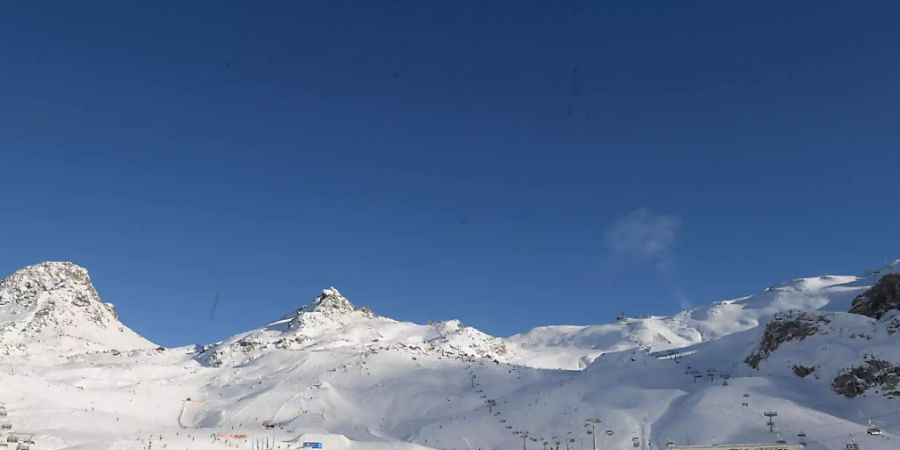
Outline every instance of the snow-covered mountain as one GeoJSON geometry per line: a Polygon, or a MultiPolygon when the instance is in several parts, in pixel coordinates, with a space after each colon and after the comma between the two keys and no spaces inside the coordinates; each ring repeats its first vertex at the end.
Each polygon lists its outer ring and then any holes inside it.
{"type": "Polygon", "coordinates": [[[8,351],[0,360],[0,403],[5,402],[8,415],[0,418],[16,432],[36,433],[34,449],[122,449],[164,446],[169,449],[253,448],[254,440],[278,441],[275,448],[299,448],[304,441],[321,441],[329,449],[433,448],[459,449],[557,446],[583,450],[591,447],[594,437],[603,448],[664,448],[669,441],[681,443],[807,441],[811,450],[842,448],[852,437],[866,450],[893,450],[899,432],[900,334],[898,262],[860,276],[828,276],[796,279],[735,300],[722,301],[667,317],[627,318],[605,325],[543,327],[509,338],[494,337],[454,321],[419,324],[395,321],[353,304],[333,288],[325,289],[308,304],[278,320],[214,344],[162,350],[126,328],[96,294],[84,270],[68,263],[46,263],[24,269],[0,283],[0,336],[8,351]],[[596,434],[586,435],[585,419],[600,418],[596,434]],[[773,434],[762,413],[777,410],[773,434]],[[66,356],[62,358],[34,358],[34,354],[66,356]],[[876,426],[882,436],[866,434],[876,426]]]}
{"type": "Polygon", "coordinates": [[[638,348],[654,351],[669,350],[718,339],[731,334],[755,328],[767,318],[779,312],[795,309],[847,311],[852,298],[878,279],[879,274],[889,272],[899,265],[895,262],[879,270],[870,272],[862,276],[824,276],[796,279],[792,281],[775,285],[755,294],[686,310],[672,316],[655,316],[639,318],[622,317],[615,323],[584,326],[543,326],[506,339],[507,346],[513,353],[535,357],[510,361],[512,362],[548,368],[581,369],[602,354],[638,348]]]}
{"type": "Polygon", "coordinates": [[[151,343],[121,323],[112,303],[102,303],[85,269],[68,262],[46,262],[21,269],[0,282],[0,355],[21,354],[44,354],[61,355],[118,349],[122,350],[152,347],[151,343]]]}
{"type": "Polygon", "coordinates": [[[206,348],[203,353],[206,362],[212,366],[244,364],[257,358],[272,350],[308,351],[325,351],[341,349],[364,353],[376,350],[400,349],[413,354],[433,353],[462,360],[489,359],[501,358],[506,352],[503,340],[462,325],[458,320],[422,325],[398,321],[377,315],[367,308],[355,306],[334,287],[325,290],[309,304],[302,307],[295,312],[262,328],[237,335],[225,341],[206,348]]]}

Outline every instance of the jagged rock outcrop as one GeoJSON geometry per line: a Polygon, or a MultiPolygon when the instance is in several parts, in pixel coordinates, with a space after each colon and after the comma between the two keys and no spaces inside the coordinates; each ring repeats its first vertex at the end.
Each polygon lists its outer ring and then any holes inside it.
{"type": "Polygon", "coordinates": [[[794,364],[792,368],[793,373],[799,377],[804,378],[813,373],[817,368],[813,366],[806,366],[799,364],[794,364]]]}
{"type": "Polygon", "coordinates": [[[778,313],[767,323],[756,349],[745,359],[745,363],[754,368],[758,368],[759,364],[786,342],[803,340],[808,337],[819,333],[823,326],[831,322],[831,315],[805,312],[801,311],[790,311],[782,313],[778,313]]]}
{"type": "Polygon", "coordinates": [[[887,274],[880,279],[877,283],[868,290],[854,299],[851,308],[849,312],[879,319],[888,312],[894,310],[900,310],[900,274],[887,274]]]}
{"type": "Polygon", "coordinates": [[[359,307],[353,304],[334,287],[324,289],[311,303],[300,308],[295,314],[315,312],[329,314],[345,314],[355,312],[360,312],[368,316],[374,315],[370,309],[365,307],[359,307]]]}
{"type": "Polygon", "coordinates": [[[900,366],[894,365],[888,361],[869,356],[862,365],[850,368],[838,375],[832,382],[832,390],[836,393],[851,398],[862,395],[869,389],[878,387],[883,391],[884,395],[894,397],[900,396],[900,392],[897,391],[897,386],[900,381],[900,366]]]}
{"type": "Polygon", "coordinates": [[[70,262],[45,262],[21,269],[0,282],[0,354],[25,354],[33,351],[65,354],[116,349],[149,348],[154,345],[121,324],[113,304],[102,302],[85,269],[70,262]]]}

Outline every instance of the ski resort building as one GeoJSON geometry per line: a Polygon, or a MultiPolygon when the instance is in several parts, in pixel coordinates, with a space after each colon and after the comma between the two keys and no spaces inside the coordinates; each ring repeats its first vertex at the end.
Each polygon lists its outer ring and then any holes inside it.
{"type": "Polygon", "coordinates": [[[705,445],[677,446],[667,447],[671,450],[804,450],[805,446],[801,444],[775,443],[773,444],[721,444],[705,445]]]}

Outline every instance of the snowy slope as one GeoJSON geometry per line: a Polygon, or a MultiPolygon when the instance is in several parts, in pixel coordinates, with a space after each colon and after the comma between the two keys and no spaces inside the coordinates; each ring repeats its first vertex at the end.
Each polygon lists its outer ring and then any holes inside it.
{"type": "MultiPolygon", "coordinates": [[[[859,277],[814,277],[784,283],[742,299],[712,304],[670,317],[636,319],[588,327],[544,327],[510,339],[496,338],[452,321],[424,325],[395,321],[354,305],[333,288],[326,289],[309,304],[273,323],[208,346],[158,349],[140,339],[128,349],[115,326],[111,336],[77,322],[57,321],[64,333],[46,335],[55,339],[89,330],[98,347],[121,350],[73,352],[80,347],[63,348],[66,358],[32,358],[31,345],[52,353],[41,341],[23,338],[24,347],[0,359],[0,400],[9,412],[0,422],[11,424],[14,433],[34,433],[35,449],[200,449],[253,448],[254,442],[275,442],[275,448],[299,448],[305,440],[324,441],[326,449],[480,449],[556,447],[588,450],[593,436],[603,448],[664,448],[668,441],[683,443],[797,441],[803,432],[811,450],[841,449],[851,436],[866,450],[896,449],[900,431],[899,394],[894,396],[894,368],[900,366],[900,320],[895,310],[877,318],[848,313],[852,300],[899,266],[895,264],[859,277]],[[775,433],[770,433],[762,413],[777,409],[775,433]],[[600,418],[596,436],[585,433],[587,418],[600,418]],[[868,418],[885,433],[880,437],[867,435],[868,418]],[[661,357],[650,350],[677,349],[679,357],[661,357]],[[555,364],[584,370],[547,369],[555,364]]],[[[80,293],[77,270],[63,284],[80,293]]],[[[8,314],[20,323],[28,323],[29,313],[8,314]]],[[[0,442],[10,434],[0,431],[0,442]]]]}
{"type": "Polygon", "coordinates": [[[522,334],[511,336],[506,341],[509,351],[519,355],[528,355],[524,360],[511,360],[516,363],[548,368],[581,369],[601,354],[635,348],[644,348],[654,351],[667,350],[721,338],[730,334],[751,329],[776,313],[793,309],[811,310],[848,311],[851,300],[884,274],[898,269],[900,262],[896,261],[879,269],[860,276],[824,276],[796,279],[792,281],[775,285],[753,295],[719,302],[691,309],[666,317],[625,318],[610,324],[582,326],[551,326],[539,327],[522,334]]]}

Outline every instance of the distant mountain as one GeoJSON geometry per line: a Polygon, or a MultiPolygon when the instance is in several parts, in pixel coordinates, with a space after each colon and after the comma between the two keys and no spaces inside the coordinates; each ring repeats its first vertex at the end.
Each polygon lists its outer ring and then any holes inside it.
{"type": "MultiPolygon", "coordinates": [[[[669,316],[624,318],[608,324],[584,326],[545,326],[508,338],[493,337],[454,320],[424,324],[396,321],[354,304],[330,287],[294,312],[261,327],[209,345],[159,349],[121,324],[110,305],[101,303],[84,269],[69,263],[45,263],[23,269],[0,283],[0,396],[9,414],[0,418],[14,432],[34,433],[38,448],[61,450],[153,448],[184,449],[254,448],[272,441],[284,448],[297,448],[307,441],[322,442],[326,450],[449,449],[552,448],[587,449],[596,438],[598,448],[662,449],[670,442],[684,443],[806,441],[808,450],[833,450],[854,439],[865,450],[893,450],[900,435],[900,321],[894,281],[900,261],[859,276],[824,276],[795,279],[734,300],[720,301],[669,316]],[[763,413],[778,412],[770,428],[763,413]],[[592,430],[585,421],[597,418],[592,430]]],[[[0,429],[0,442],[11,432],[0,429]]]]}
{"type": "Polygon", "coordinates": [[[450,358],[464,360],[504,358],[506,351],[503,341],[472,328],[463,326],[459,321],[438,322],[426,325],[398,321],[377,315],[367,308],[355,306],[335,288],[324,289],[313,301],[281,319],[270,323],[261,328],[237,335],[225,341],[205,348],[201,357],[208,365],[217,366],[224,364],[244,364],[263,355],[267,351],[281,350],[304,351],[322,351],[340,348],[355,350],[363,353],[379,349],[403,350],[411,354],[435,353],[450,358]]]}
{"type": "Polygon", "coordinates": [[[0,282],[0,355],[23,354],[50,354],[63,355],[116,349],[121,350],[150,347],[155,346],[121,323],[113,305],[102,302],[85,269],[69,262],[46,262],[21,269],[0,282]]]}

